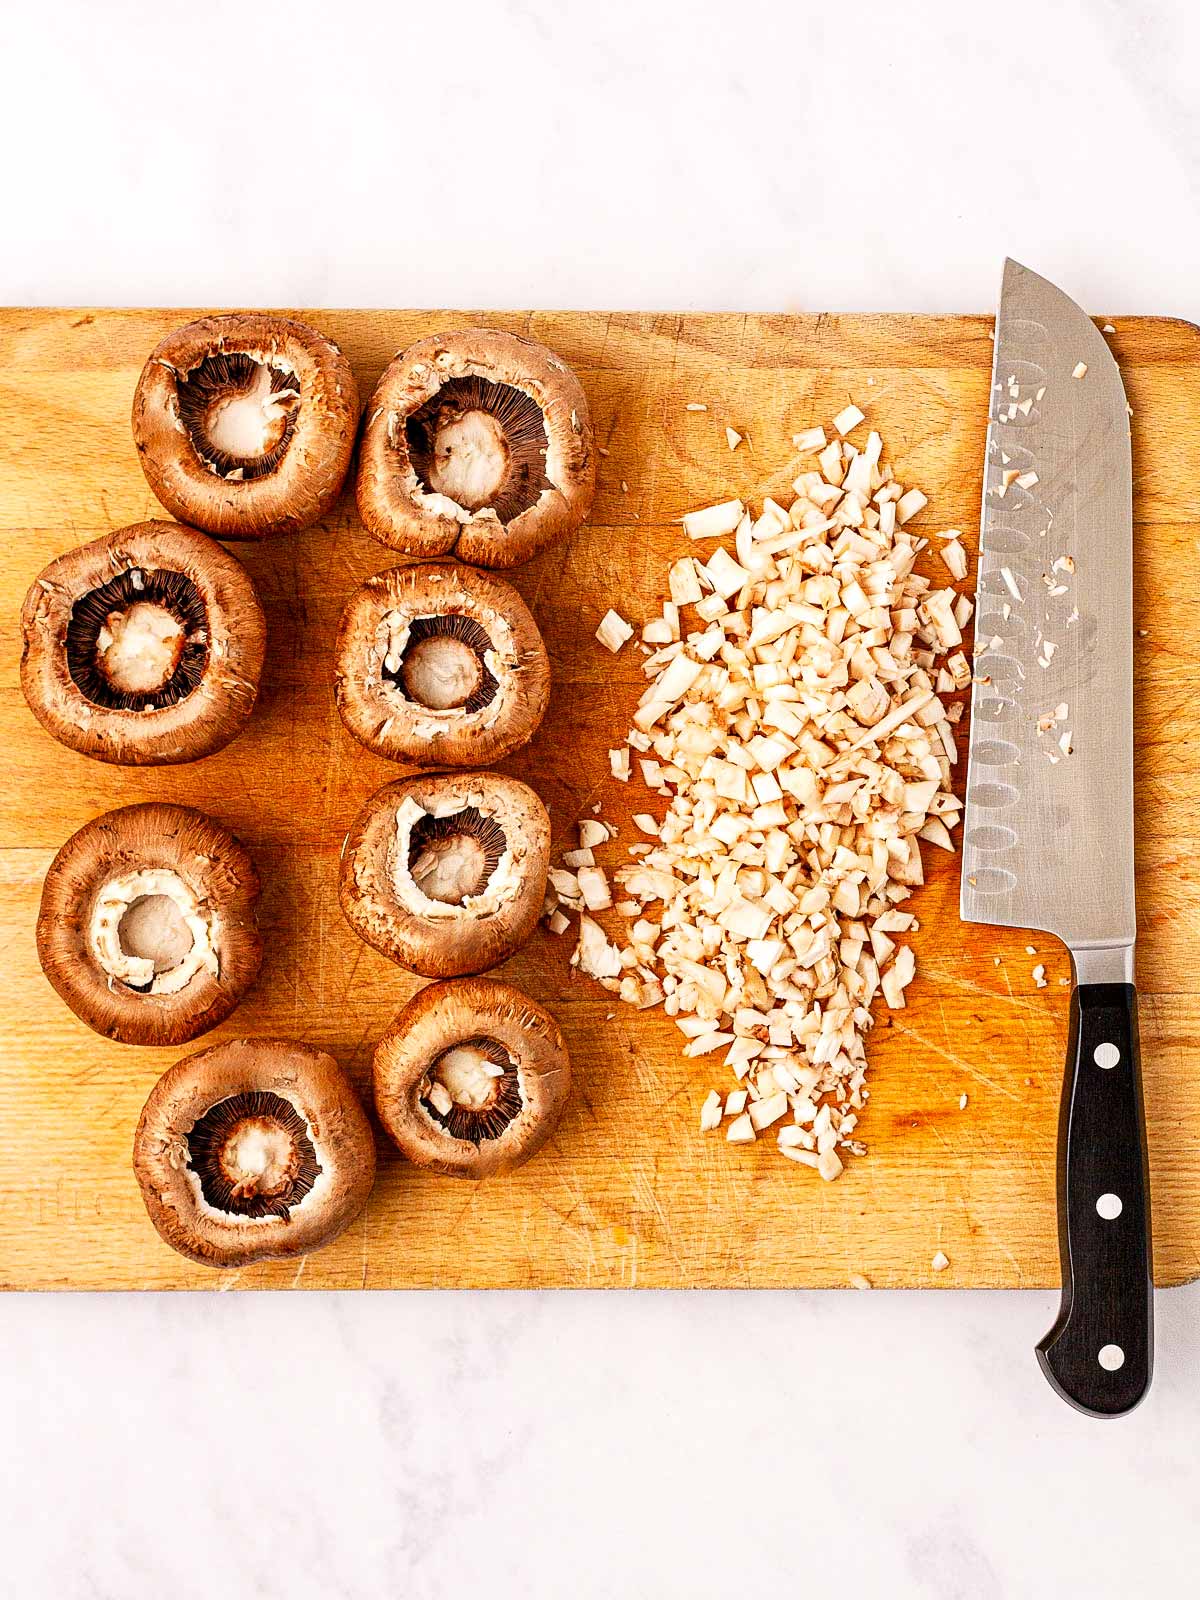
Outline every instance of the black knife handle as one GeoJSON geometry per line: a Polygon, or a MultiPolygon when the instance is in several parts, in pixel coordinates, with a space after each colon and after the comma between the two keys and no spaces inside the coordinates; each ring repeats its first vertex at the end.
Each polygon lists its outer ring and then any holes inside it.
{"type": "Polygon", "coordinates": [[[1068,1049],[1059,1132],[1058,1163],[1058,1211],[1063,1296],[1057,1322],[1037,1347],[1041,1368],[1056,1391],[1079,1410],[1094,1416],[1118,1416],[1135,1408],[1149,1388],[1153,1359],[1152,1263],[1148,1172],[1138,1046],[1136,991],[1131,983],[1080,984],[1072,993],[1068,1049]]]}

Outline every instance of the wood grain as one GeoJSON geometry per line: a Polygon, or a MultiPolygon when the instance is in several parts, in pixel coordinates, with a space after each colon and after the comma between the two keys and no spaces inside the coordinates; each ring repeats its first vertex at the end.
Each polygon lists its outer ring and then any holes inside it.
{"type": "MultiPolygon", "coordinates": [[[[271,630],[263,697],[247,732],[225,751],[186,768],[110,769],[57,746],[34,722],[20,694],[17,612],[27,586],[46,561],[85,539],[159,512],[137,466],[127,417],[145,354],[187,311],[11,311],[0,313],[0,730],[6,777],[0,796],[0,945],[5,959],[0,1048],[0,1283],[10,1287],[837,1286],[862,1273],[878,1286],[1045,1286],[1058,1282],[1054,1195],[1055,1127],[1067,1022],[1066,953],[1049,938],[959,924],[956,860],[939,854],[918,903],[918,977],[905,1012],[882,1016],[870,1039],[872,1098],[861,1128],[870,1152],[832,1186],[779,1159],[768,1140],[748,1150],[697,1134],[698,1106],[722,1069],[680,1057],[678,1032],[661,1014],[632,1012],[568,970],[569,942],[541,933],[504,971],[560,1018],[575,1060],[575,1095],[552,1146],[513,1178],[475,1186],[414,1171],[382,1140],[379,1182],[366,1214],[341,1241],[309,1258],[218,1276],[163,1247],[146,1218],[129,1165],[132,1131],[151,1083],[178,1053],[103,1042],[65,1010],[39,974],[32,935],[41,880],[55,849],[86,820],[113,806],[158,796],[203,805],[246,840],[264,873],[267,958],[259,985],[230,1021],[201,1043],[248,1032],[307,1038],[333,1051],[365,1091],[373,1041],[416,984],[351,935],[336,906],[338,846],[359,804],[399,770],[367,754],[343,731],[332,702],[330,661],[337,620],[352,586],[394,559],[360,530],[350,495],[326,524],[300,537],[237,549],[259,586],[271,630]],[[1045,961],[1050,987],[1034,989],[1033,961],[1045,961]],[[952,1266],[931,1272],[939,1248],[952,1266]]],[[[638,619],[656,609],[684,510],[719,497],[784,492],[794,472],[789,436],[857,399],[880,429],[901,478],[931,495],[927,526],[976,528],[991,346],[985,318],[518,315],[300,311],[346,349],[366,395],[393,352],[424,333],[472,320],[528,332],[559,350],[581,375],[606,455],[591,524],[515,576],[546,637],[556,682],[550,713],[534,745],[505,765],[543,793],[560,848],[597,799],[629,840],[629,814],[653,798],[608,780],[606,751],[622,734],[641,684],[635,651],[613,660],[591,638],[610,601],[638,619]],[[748,437],[733,456],[723,440],[726,422],[748,437]]],[[[1139,970],[1159,1284],[1200,1275],[1200,897],[1196,877],[1200,703],[1196,695],[1195,571],[1200,521],[1200,335],[1188,324],[1130,318],[1113,338],[1134,410],[1137,584],[1139,970]]]]}

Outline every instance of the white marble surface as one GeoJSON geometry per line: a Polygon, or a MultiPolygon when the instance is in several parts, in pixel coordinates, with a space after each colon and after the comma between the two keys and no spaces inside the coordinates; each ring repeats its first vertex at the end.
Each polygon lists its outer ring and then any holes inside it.
{"type": "MultiPolygon", "coordinates": [[[[962,4],[612,3],[463,0],[451,7],[222,1],[205,6],[20,0],[4,17],[2,300],[20,302],[384,304],[978,310],[990,307],[1006,250],[1059,280],[1095,311],[1198,312],[1200,124],[1193,83],[1200,25],[1190,4],[1056,3],[962,4]]],[[[1031,1357],[1055,1301],[1047,1294],[11,1297],[0,1303],[0,1543],[5,1594],[73,1600],[431,1596],[760,1596],[817,1584],[853,1596],[1005,1597],[1195,1593],[1199,1557],[1200,1291],[1159,1296],[1159,1373],[1149,1403],[1124,1423],[1092,1424],[1053,1399],[1031,1357]]]]}

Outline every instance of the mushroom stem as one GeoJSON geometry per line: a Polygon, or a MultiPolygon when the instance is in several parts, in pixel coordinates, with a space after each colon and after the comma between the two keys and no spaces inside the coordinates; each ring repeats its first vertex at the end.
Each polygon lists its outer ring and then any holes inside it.
{"type": "Polygon", "coordinates": [[[311,1191],[321,1171],[306,1121],[288,1099],[272,1091],[253,1090],[226,1098],[208,1109],[187,1134],[188,1166],[195,1174],[205,1201],[215,1209],[235,1216],[261,1217],[271,1215],[286,1219],[311,1191]]]}

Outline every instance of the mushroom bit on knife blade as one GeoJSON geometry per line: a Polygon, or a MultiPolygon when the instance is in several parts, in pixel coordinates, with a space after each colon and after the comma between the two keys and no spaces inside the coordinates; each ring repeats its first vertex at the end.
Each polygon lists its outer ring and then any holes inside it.
{"type": "Polygon", "coordinates": [[[389,570],[367,579],[351,597],[342,619],[337,645],[335,686],[338,709],[349,731],[367,748],[384,757],[424,767],[489,766],[528,742],[539,727],[550,696],[550,669],[546,650],[535,622],[517,591],[498,578],[449,563],[427,563],[389,570]]]}
{"type": "Polygon", "coordinates": [[[576,377],[561,359],[537,343],[497,330],[469,329],[423,339],[396,357],[383,374],[368,405],[359,458],[356,497],[365,526],[380,542],[415,556],[454,553],[464,562],[485,567],[512,567],[579,527],[590,511],[595,488],[596,462],[588,404],[576,377]]]}
{"type": "Polygon", "coordinates": [[[142,765],[188,762],[221,749],[242,729],[255,704],[266,645],[265,620],[252,581],[239,561],[208,536],[175,524],[146,521],[68,552],[45,568],[31,586],[23,606],[22,688],[33,714],[57,740],[80,753],[109,763],[142,765]]]}
{"type": "Polygon", "coordinates": [[[430,978],[482,972],[502,962],[531,937],[542,910],[549,862],[550,820],[535,791],[520,781],[493,773],[413,777],[389,784],[372,796],[358,815],[343,848],[340,894],[343,912],[360,938],[398,964],[430,978]]]}
{"type": "Polygon", "coordinates": [[[448,1176],[480,1178],[514,1169],[543,1147],[559,1121],[570,1087],[570,1063],[562,1034],[551,1015],[512,986],[491,979],[471,978],[428,985],[399,1012],[375,1050],[373,1071],[376,1109],[391,1138],[410,1161],[448,1176]]]}
{"type": "Polygon", "coordinates": [[[185,1256],[208,1266],[230,1267],[308,1252],[331,1242],[360,1214],[374,1184],[375,1154],[371,1129],[348,1080],[332,1056],[308,1044],[276,1039],[240,1039],[218,1044],[173,1066],[155,1085],[142,1112],[134,1143],[134,1169],[150,1219],[164,1241],[185,1256]]]}
{"type": "Polygon", "coordinates": [[[337,345],[307,325],[273,314],[247,313],[204,318],[171,333],[160,342],[143,369],[134,398],[132,425],[142,469],[157,499],[178,518],[227,539],[259,539],[271,533],[300,531],[321,519],[336,502],[349,468],[360,406],[350,365],[337,345]]]}
{"type": "Polygon", "coordinates": [[[37,951],[45,976],[72,1011],[97,1033],[128,1044],[169,1045],[184,1043],[216,1026],[234,1010],[257,976],[263,951],[255,917],[260,890],[256,869],[244,846],[221,825],[198,810],[152,801],[112,811],[86,824],[62,846],[46,874],[37,926],[37,951]]]}

